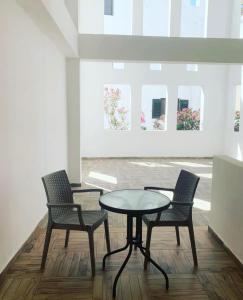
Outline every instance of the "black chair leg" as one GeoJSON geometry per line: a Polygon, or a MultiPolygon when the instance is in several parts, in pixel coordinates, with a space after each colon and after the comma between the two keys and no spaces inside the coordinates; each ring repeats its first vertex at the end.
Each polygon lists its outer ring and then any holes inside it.
{"type": "MultiPolygon", "coordinates": [[[[150,255],[150,247],[152,232],[152,228],[151,226],[147,226],[147,230],[146,245],[146,253],[149,257],[150,255]]],[[[147,270],[148,259],[146,258],[145,257],[144,264],[144,270],[147,270]]]]}
{"type": "Polygon", "coordinates": [[[88,231],[89,244],[90,252],[91,267],[92,277],[96,276],[95,275],[95,257],[94,244],[94,240],[93,231],[88,231]]]}
{"type": "Polygon", "coordinates": [[[188,227],[190,239],[191,244],[192,252],[194,263],[195,266],[198,266],[198,262],[197,258],[196,247],[194,233],[193,224],[190,224],[188,227]]]}
{"type": "Polygon", "coordinates": [[[110,242],[109,227],[108,221],[107,218],[104,222],[105,234],[106,244],[107,248],[107,252],[110,253],[111,251],[110,242]]]}
{"type": "Polygon", "coordinates": [[[70,232],[69,228],[68,230],[67,228],[66,233],[65,244],[65,248],[69,247],[68,246],[70,232]]]}
{"type": "Polygon", "coordinates": [[[50,241],[52,232],[52,228],[51,224],[48,223],[46,233],[45,241],[43,251],[41,266],[41,269],[44,269],[45,267],[47,257],[49,246],[50,241]]]}
{"type": "Polygon", "coordinates": [[[180,236],[179,227],[177,226],[175,226],[176,234],[177,241],[177,245],[180,246],[180,236]]]}

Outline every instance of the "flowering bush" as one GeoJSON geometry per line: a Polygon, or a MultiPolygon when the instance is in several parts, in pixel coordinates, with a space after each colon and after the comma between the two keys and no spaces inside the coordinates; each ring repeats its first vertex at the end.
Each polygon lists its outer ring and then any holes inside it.
{"type": "Polygon", "coordinates": [[[196,111],[191,111],[193,110],[189,108],[185,108],[180,111],[177,112],[177,130],[200,130],[200,110],[196,111]]]}
{"type": "Polygon", "coordinates": [[[129,125],[127,121],[127,117],[128,111],[125,107],[120,105],[121,94],[121,90],[118,88],[111,88],[105,87],[104,92],[104,109],[106,114],[110,129],[121,130],[128,130],[129,125]]]}
{"type": "Polygon", "coordinates": [[[235,111],[234,127],[234,131],[237,132],[239,132],[240,122],[240,111],[235,111]]]}

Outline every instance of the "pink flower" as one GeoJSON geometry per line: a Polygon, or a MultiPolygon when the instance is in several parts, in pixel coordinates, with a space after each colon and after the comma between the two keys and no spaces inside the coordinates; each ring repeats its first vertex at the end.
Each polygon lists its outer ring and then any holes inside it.
{"type": "Polygon", "coordinates": [[[142,111],[141,116],[141,123],[145,123],[145,115],[142,111]]]}

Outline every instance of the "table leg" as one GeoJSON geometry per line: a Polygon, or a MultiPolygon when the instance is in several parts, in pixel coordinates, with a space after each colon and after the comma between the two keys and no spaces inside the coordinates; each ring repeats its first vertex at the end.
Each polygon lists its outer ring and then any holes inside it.
{"type": "Polygon", "coordinates": [[[103,258],[103,262],[102,267],[104,271],[105,269],[105,262],[106,258],[110,256],[111,255],[124,251],[129,247],[129,242],[127,242],[127,244],[123,247],[116,250],[110,252],[106,254],[103,258]]]}
{"type": "Polygon", "coordinates": [[[105,264],[106,258],[112,255],[126,250],[129,246],[128,235],[129,237],[129,229],[130,231],[129,227],[128,222],[129,224],[129,218],[127,215],[127,242],[125,246],[116,250],[112,251],[108,253],[103,257],[103,261],[102,266],[103,270],[105,270],[105,264]]]}
{"type": "Polygon", "coordinates": [[[167,275],[165,271],[151,258],[152,257],[147,254],[146,253],[143,248],[144,247],[138,246],[141,252],[147,260],[151,262],[164,276],[166,281],[166,288],[168,291],[169,287],[169,280],[167,275]]]}
{"type": "Polygon", "coordinates": [[[151,258],[150,253],[149,255],[145,252],[145,248],[142,245],[142,217],[140,216],[139,215],[136,219],[137,229],[136,227],[136,232],[137,232],[135,244],[140,250],[144,257],[149,261],[164,275],[166,282],[166,288],[168,291],[169,285],[169,280],[167,275],[165,271],[151,258]]]}
{"type": "Polygon", "coordinates": [[[115,278],[113,285],[113,296],[115,299],[116,295],[116,288],[118,280],[129,259],[131,255],[133,247],[133,218],[128,216],[127,221],[127,248],[129,245],[129,251],[126,258],[123,263],[115,278]]]}
{"type": "Polygon", "coordinates": [[[126,250],[128,247],[129,249],[128,253],[126,257],[115,278],[113,285],[113,296],[115,299],[116,295],[116,291],[117,283],[121,274],[122,273],[130,258],[133,249],[133,245],[137,248],[139,248],[142,255],[146,258],[164,275],[166,282],[166,287],[168,290],[169,286],[169,281],[168,277],[166,273],[151,257],[151,256],[146,253],[145,249],[142,245],[142,216],[137,216],[136,219],[136,236],[134,239],[133,234],[133,217],[129,216],[127,216],[127,242],[125,246],[124,247],[108,253],[104,256],[103,261],[103,269],[105,269],[105,261],[107,257],[113,254],[126,250]]]}

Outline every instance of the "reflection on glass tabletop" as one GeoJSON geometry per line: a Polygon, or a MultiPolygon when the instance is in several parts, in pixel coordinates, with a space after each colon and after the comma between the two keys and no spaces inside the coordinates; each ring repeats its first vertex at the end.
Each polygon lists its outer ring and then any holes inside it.
{"type": "Polygon", "coordinates": [[[110,211],[127,214],[125,213],[153,213],[161,211],[169,207],[170,203],[170,199],[166,196],[158,192],[136,189],[127,189],[123,190],[120,190],[109,192],[100,197],[100,206],[110,211]]]}

